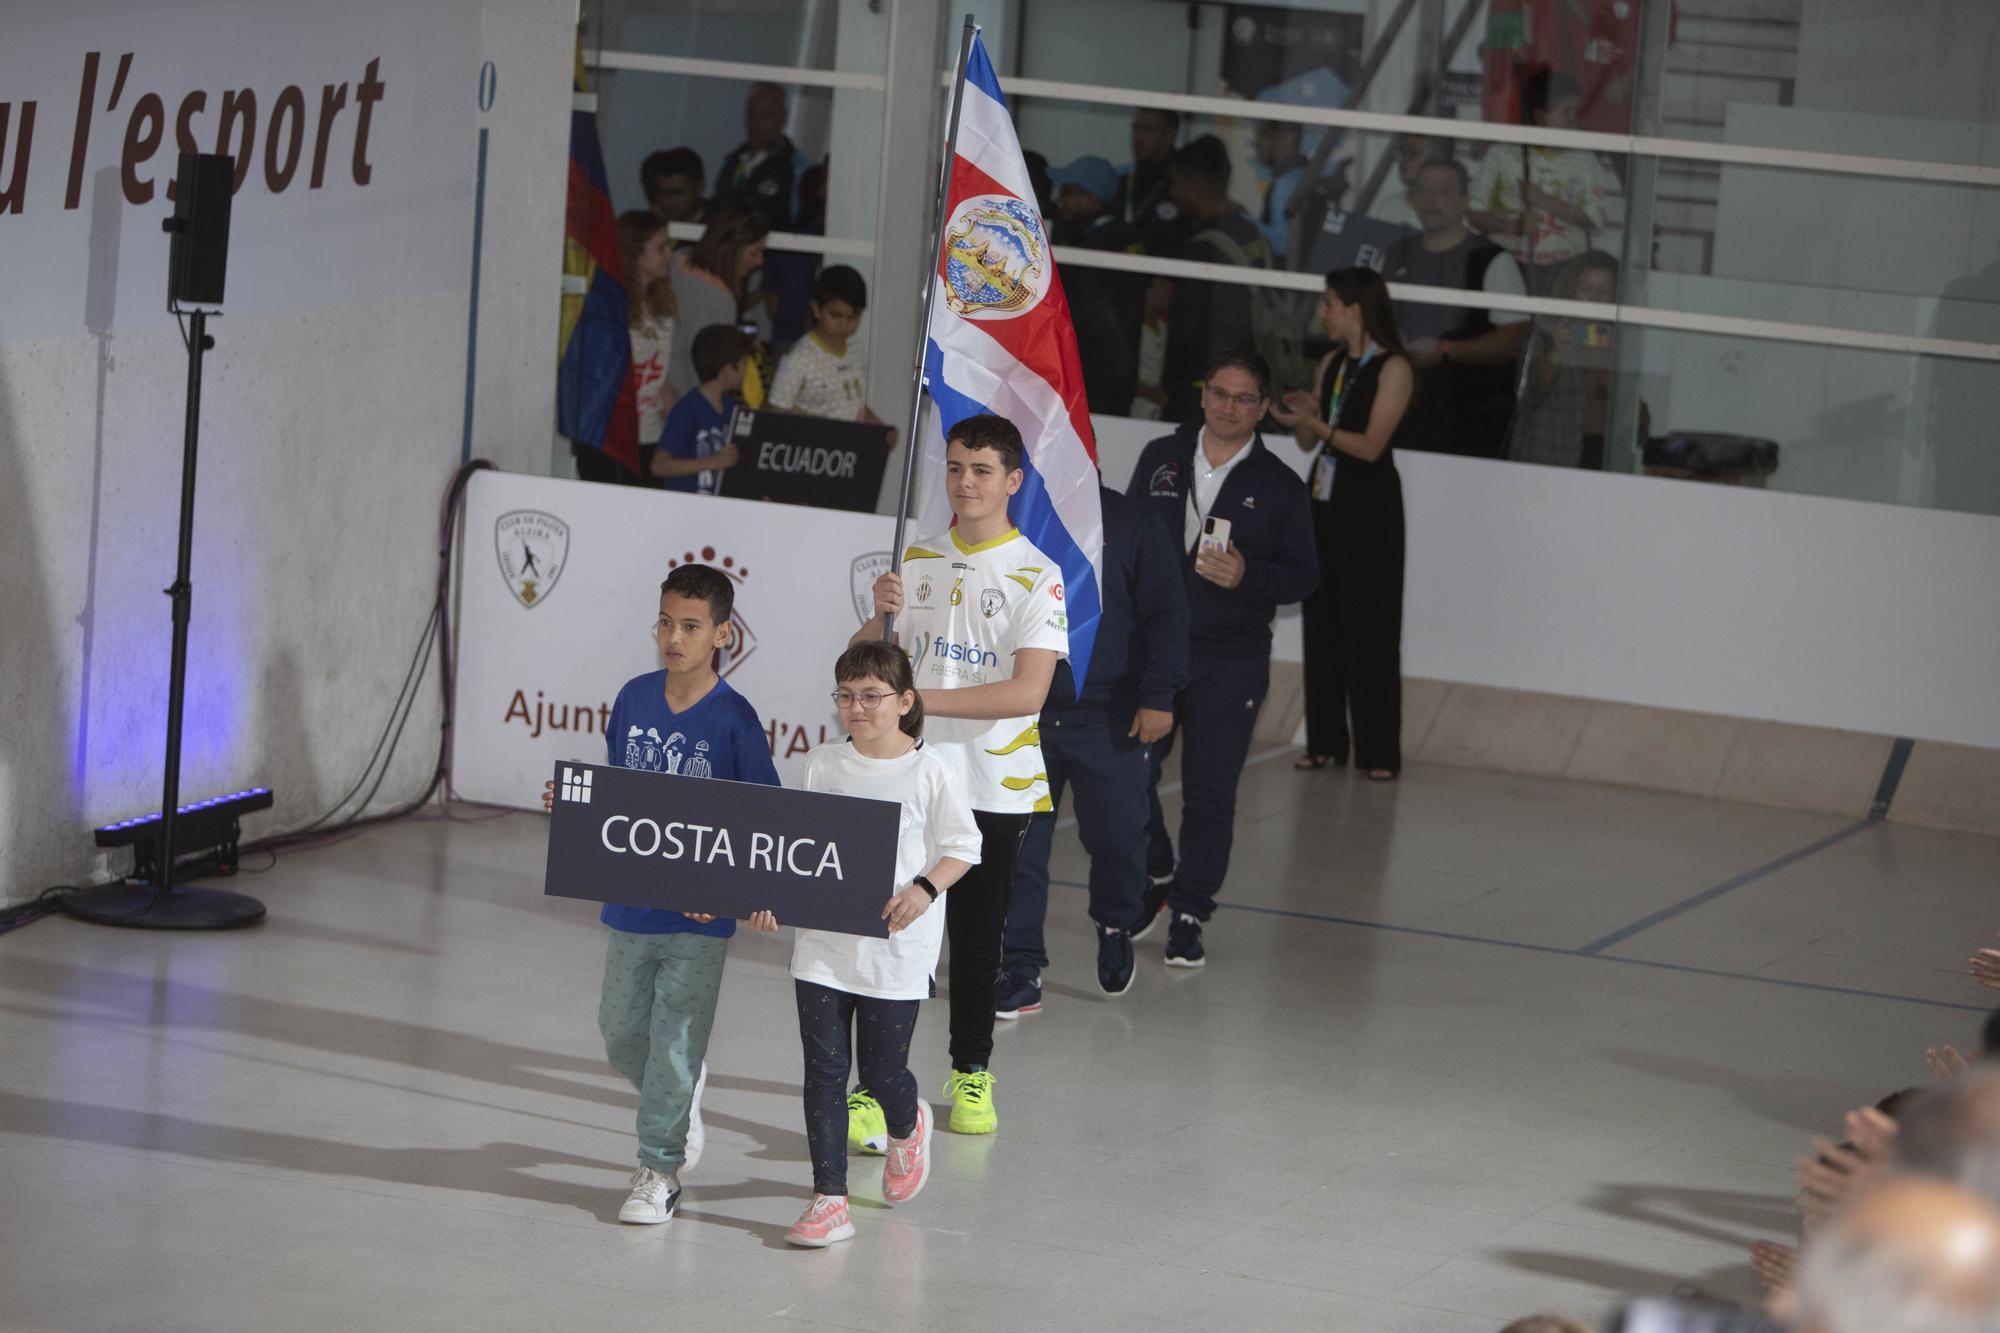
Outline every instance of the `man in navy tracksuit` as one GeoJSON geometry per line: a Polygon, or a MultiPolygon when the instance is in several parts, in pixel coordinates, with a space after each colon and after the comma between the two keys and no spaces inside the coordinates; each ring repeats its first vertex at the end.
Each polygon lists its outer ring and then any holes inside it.
{"type": "Polygon", "coordinates": [[[1269,407],[1269,368],[1254,350],[1225,353],[1209,368],[1201,395],[1202,419],[1146,445],[1127,493],[1153,507],[1181,542],[1190,614],[1189,684],[1179,700],[1175,730],[1153,747],[1148,866],[1153,883],[1137,939],[1150,933],[1163,905],[1172,909],[1166,963],[1197,968],[1206,961],[1201,926],[1211,917],[1229,862],[1238,782],[1260,706],[1268,690],[1273,617],[1279,605],[1302,601],[1318,584],[1318,561],[1307,490],[1293,471],[1265,447],[1255,427],[1269,407]],[[1161,768],[1177,734],[1183,735],[1181,856],[1177,870],[1157,790],[1161,768]],[[1199,549],[1201,533],[1210,518],[1230,523],[1228,548],[1220,553],[1199,549]]]}
{"type": "Polygon", "coordinates": [[[1145,911],[1151,746],[1170,731],[1177,694],[1187,685],[1189,618],[1175,541],[1148,504],[1100,487],[1103,527],[1102,610],[1086,682],[1078,692],[1067,660],[1060,662],[1038,725],[1052,808],[1032,815],[1017,861],[1005,931],[1005,959],[995,1016],[1009,1019],[1041,1009],[1040,970],[1048,965],[1044,934],[1051,848],[1065,785],[1073,789],[1078,833],[1090,857],[1089,910],[1098,934],[1097,980],[1105,995],[1119,995],[1129,989],[1135,967],[1131,934],[1153,915],[1145,911]]]}

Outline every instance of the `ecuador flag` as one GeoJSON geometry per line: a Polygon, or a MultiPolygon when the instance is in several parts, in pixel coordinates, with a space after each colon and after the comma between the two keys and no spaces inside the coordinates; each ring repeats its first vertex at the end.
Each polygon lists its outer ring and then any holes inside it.
{"type": "MultiPolygon", "coordinates": [[[[572,110],[565,235],[565,274],[584,279],[580,308],[573,297],[565,297],[558,390],[558,429],[566,438],[598,449],[636,475],[639,470],[636,381],[632,372],[627,300],[613,208],[611,204],[594,111],[578,108],[572,110]]],[[[585,91],[580,51],[575,88],[585,91]]]]}

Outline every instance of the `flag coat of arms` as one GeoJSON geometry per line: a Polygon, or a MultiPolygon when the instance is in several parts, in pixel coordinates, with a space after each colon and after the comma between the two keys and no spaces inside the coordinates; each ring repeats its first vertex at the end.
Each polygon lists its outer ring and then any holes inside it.
{"type": "Polygon", "coordinates": [[[1025,446],[1025,483],[1009,505],[1015,526],[1062,570],[1069,623],[1069,660],[1076,687],[1083,688],[1101,611],[1102,523],[1094,441],[1069,309],[1011,117],[983,43],[974,35],[961,85],[960,117],[934,285],[925,357],[925,387],[934,406],[924,438],[924,467],[915,518],[918,534],[942,533],[951,521],[945,486],[945,436],[956,421],[986,412],[1003,416],[1020,428],[1025,446]]]}

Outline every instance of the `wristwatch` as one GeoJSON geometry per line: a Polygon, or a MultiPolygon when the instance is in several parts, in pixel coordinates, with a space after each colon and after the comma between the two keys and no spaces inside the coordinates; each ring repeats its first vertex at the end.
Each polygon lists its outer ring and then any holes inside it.
{"type": "Polygon", "coordinates": [[[924,875],[914,876],[912,883],[926,891],[930,901],[935,902],[941,891],[924,875]]]}

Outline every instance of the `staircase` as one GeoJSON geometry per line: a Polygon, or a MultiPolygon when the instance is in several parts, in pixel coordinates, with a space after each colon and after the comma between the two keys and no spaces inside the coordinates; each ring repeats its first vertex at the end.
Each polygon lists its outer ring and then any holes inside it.
{"type": "MultiPolygon", "coordinates": [[[[1662,136],[1719,142],[1723,139],[1725,108],[1733,102],[1792,105],[1803,0],[1678,0],[1675,39],[1668,49],[1662,79],[1662,136]]],[[[1659,164],[1654,214],[1656,267],[1665,271],[1702,274],[1711,272],[1721,169],[1713,163],[1667,160],[1659,164]]]]}

